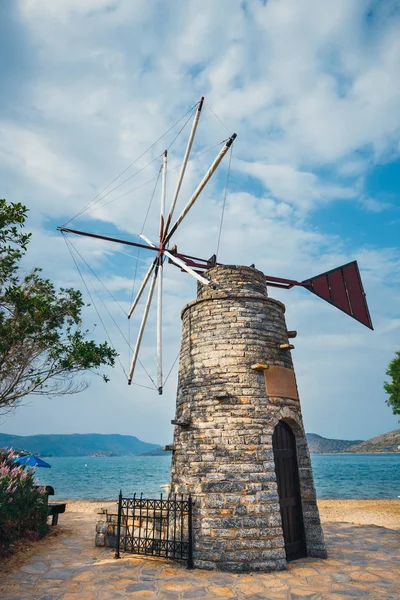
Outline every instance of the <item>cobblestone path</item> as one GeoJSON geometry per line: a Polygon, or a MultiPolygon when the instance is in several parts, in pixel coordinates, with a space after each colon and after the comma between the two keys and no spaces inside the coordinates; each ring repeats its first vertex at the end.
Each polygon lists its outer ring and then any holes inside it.
{"type": "Polygon", "coordinates": [[[307,559],[292,562],[286,572],[264,574],[236,575],[221,572],[187,571],[184,566],[159,559],[127,557],[116,561],[110,549],[94,548],[94,515],[75,513],[60,516],[60,535],[38,544],[38,551],[27,560],[21,559],[21,566],[6,577],[0,578],[0,599],[5,600],[116,600],[126,598],[169,600],[203,599],[258,600],[298,600],[302,599],[325,600],[345,600],[353,598],[384,600],[400,600],[400,532],[375,526],[360,526],[342,523],[324,523],[324,529],[329,556],[329,560],[307,559]]]}

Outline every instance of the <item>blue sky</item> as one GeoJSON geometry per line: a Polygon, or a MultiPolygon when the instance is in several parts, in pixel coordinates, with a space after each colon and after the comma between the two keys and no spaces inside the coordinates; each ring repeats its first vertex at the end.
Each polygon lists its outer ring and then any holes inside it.
{"type": "MultiPolygon", "coordinates": [[[[254,264],[267,273],[301,280],[356,258],[359,263],[375,329],[374,333],[301,290],[269,292],[286,303],[288,327],[299,332],[293,352],[306,429],[329,437],[368,438],[399,426],[386,404],[382,384],[387,363],[399,347],[400,315],[399,187],[400,181],[400,4],[396,1],[338,0],[332,4],[313,0],[246,0],[177,0],[173,3],[139,0],[7,0],[0,4],[0,158],[1,197],[25,203],[30,209],[29,226],[34,235],[24,268],[39,265],[60,285],[83,286],[67,248],[56,227],[71,218],[204,95],[206,99],[193,155],[205,151],[237,131],[219,258],[223,263],[254,264]]],[[[174,367],[162,398],[146,389],[128,385],[118,365],[106,386],[94,379],[91,388],[78,397],[34,400],[2,419],[1,430],[14,433],[121,432],[161,443],[170,441],[178,368],[174,367]]],[[[131,235],[140,231],[154,184],[129,192],[157,176],[158,161],[108,195],[70,224],[93,231],[131,235]]],[[[216,250],[227,164],[226,160],[174,238],[180,250],[207,258],[216,250]]],[[[135,251],[75,238],[76,248],[110,289],[125,311],[130,302],[135,268],[135,251]]],[[[180,309],[195,296],[195,282],[171,267],[166,269],[164,333],[166,373],[179,351],[180,309]]],[[[180,198],[180,209],[219,149],[213,148],[190,163],[180,198]]],[[[127,338],[135,340],[139,314],[128,329],[126,317],[88,272],[87,276],[127,338]]],[[[140,357],[151,374],[155,375],[155,320],[152,312],[140,357]]],[[[186,128],[170,150],[169,201],[188,133],[186,128]]],[[[103,316],[126,370],[129,360],[128,348],[106,311],[103,316]]],[[[137,163],[139,169],[158,156],[174,137],[176,128],[137,163]]],[[[93,307],[86,308],[85,322],[99,340],[105,336],[93,307]]],[[[146,234],[156,236],[158,191],[145,227],[146,234]]],[[[150,258],[144,252],[136,274],[139,281],[150,258]]],[[[136,382],[147,385],[147,376],[138,370],[136,382]]],[[[131,168],[117,184],[134,172],[131,168]]]]}

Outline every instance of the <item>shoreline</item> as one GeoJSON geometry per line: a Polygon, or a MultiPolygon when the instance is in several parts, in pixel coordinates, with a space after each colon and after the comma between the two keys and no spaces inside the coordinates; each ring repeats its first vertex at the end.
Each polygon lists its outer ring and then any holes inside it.
{"type": "Polygon", "coordinates": [[[385,452],[381,451],[372,452],[348,452],[344,451],[338,452],[311,452],[310,450],[310,454],[317,455],[325,455],[323,456],[332,455],[399,455],[400,457],[400,451],[389,451],[385,452]]]}
{"type": "MultiPolygon", "coordinates": [[[[38,454],[42,458],[56,459],[63,458],[122,458],[126,457],[131,458],[150,458],[164,456],[170,457],[173,452],[168,450],[158,454],[126,454],[104,455],[94,455],[96,454],[88,455],[54,455],[38,454]]],[[[400,455],[400,450],[392,451],[380,451],[358,452],[349,452],[345,451],[333,452],[335,451],[327,452],[314,452],[310,450],[310,454],[317,455],[393,455],[400,455]]]]}
{"type": "MultiPolygon", "coordinates": [[[[400,499],[319,499],[317,501],[322,523],[333,522],[346,522],[358,525],[373,525],[390,529],[400,530],[400,499]]],[[[113,500],[79,500],[57,499],[56,502],[62,502],[67,504],[66,510],[71,513],[82,513],[99,514],[102,508],[110,510],[114,509],[117,514],[117,499],[113,500]]]]}

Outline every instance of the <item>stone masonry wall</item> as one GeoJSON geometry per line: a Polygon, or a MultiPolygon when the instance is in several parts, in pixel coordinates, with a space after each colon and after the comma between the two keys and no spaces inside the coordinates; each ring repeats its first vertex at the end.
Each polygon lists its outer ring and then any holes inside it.
{"type": "Polygon", "coordinates": [[[302,502],[308,553],[313,556],[326,556],[315,496],[310,460],[303,426],[299,401],[285,398],[267,398],[263,372],[251,369],[254,362],[293,368],[290,350],[278,350],[278,343],[288,343],[283,304],[268,297],[264,275],[258,270],[248,267],[224,266],[210,269],[206,274],[214,286],[199,286],[197,300],[187,305],[182,312],[183,325],[176,413],[176,420],[171,477],[171,491],[177,493],[191,493],[195,501],[193,518],[195,567],[217,568],[236,572],[258,570],[285,569],[286,562],[272,444],[274,426],[282,419],[290,424],[296,437],[302,502]]]}

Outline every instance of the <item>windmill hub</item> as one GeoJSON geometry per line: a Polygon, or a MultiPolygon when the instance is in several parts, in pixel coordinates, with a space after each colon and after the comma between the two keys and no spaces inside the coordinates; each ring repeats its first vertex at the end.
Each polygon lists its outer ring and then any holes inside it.
{"type": "Polygon", "coordinates": [[[254,268],[228,265],[208,269],[207,276],[217,289],[199,284],[197,298],[182,310],[183,324],[171,477],[171,492],[192,494],[194,501],[194,558],[196,566],[239,572],[243,571],[284,569],[288,560],[307,555],[325,557],[326,553],[318,512],[310,462],[290,349],[278,347],[289,342],[283,304],[268,297],[264,274],[254,268]]]}

